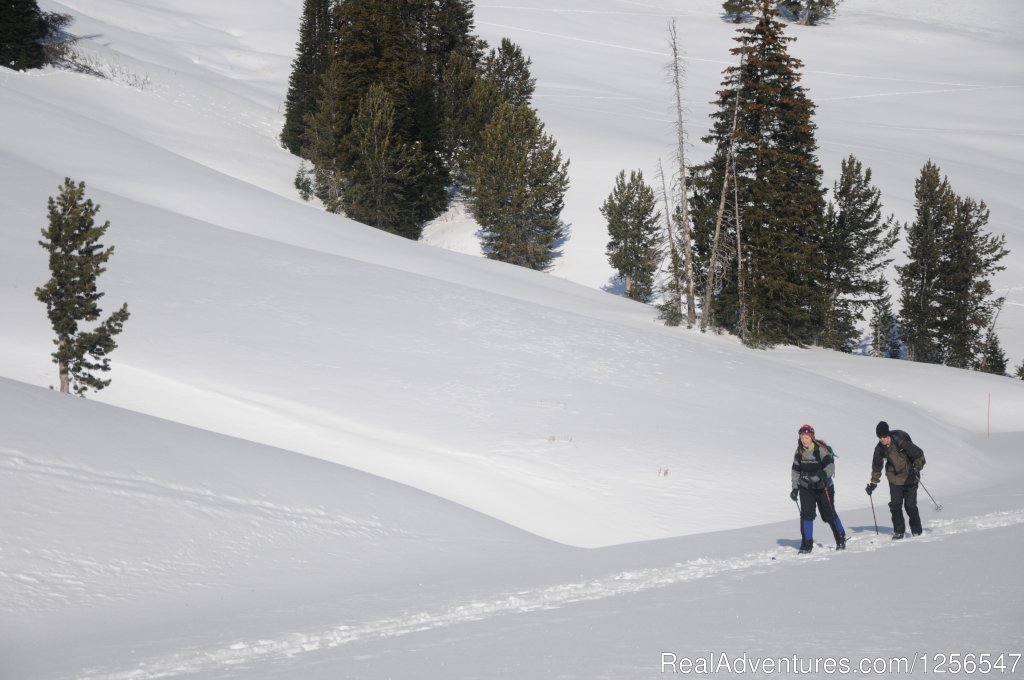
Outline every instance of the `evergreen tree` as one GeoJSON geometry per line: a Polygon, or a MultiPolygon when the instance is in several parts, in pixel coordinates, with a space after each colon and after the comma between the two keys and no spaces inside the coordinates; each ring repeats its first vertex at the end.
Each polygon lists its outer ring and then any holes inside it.
{"type": "Polygon", "coordinates": [[[1021,363],[1016,369],[1014,375],[1019,379],[1024,380],[1024,359],[1021,363]]]}
{"type": "MultiPolygon", "coordinates": [[[[443,124],[441,148],[445,164],[449,175],[456,184],[462,185],[465,181],[464,173],[471,151],[486,123],[476,124],[472,101],[473,94],[481,80],[477,67],[470,59],[462,55],[454,55],[449,61],[442,76],[440,91],[440,98],[443,124]]],[[[489,120],[497,103],[488,110],[485,120],[489,120]]],[[[494,93],[496,99],[496,88],[492,88],[494,93]]]]}
{"type": "Polygon", "coordinates": [[[117,346],[113,338],[120,333],[129,316],[126,303],[92,330],[82,330],[80,323],[98,321],[102,312],[97,302],[105,295],[97,290],[97,279],[106,270],[104,266],[113,253],[114,247],[105,248],[99,243],[109,226],[109,221],[97,227],[94,219],[100,207],[84,197],[85,182],[76,185],[66,178],[58,197],[48,199],[49,227],[42,230],[43,239],[39,244],[49,252],[50,279],[34,293],[46,306],[48,316],[56,336],[54,343],[58,349],[51,356],[58,367],[61,393],[69,393],[72,386],[76,394],[83,395],[89,388],[98,391],[110,384],[93,373],[109,371],[109,355],[117,346]]]}
{"type": "Polygon", "coordinates": [[[779,7],[784,7],[794,15],[801,23],[809,25],[816,25],[822,21],[833,16],[837,11],[840,0],[783,0],[778,3],[779,7]]]}
{"type": "Polygon", "coordinates": [[[977,368],[980,371],[997,375],[1006,375],[1008,363],[1008,358],[1002,348],[997,335],[993,329],[989,329],[983,342],[977,368]]]}
{"type": "Polygon", "coordinates": [[[44,36],[43,16],[35,0],[1,0],[0,5],[0,65],[15,70],[25,70],[43,67],[44,62],[44,52],[40,41],[44,36]]]}
{"type": "Polygon", "coordinates": [[[788,54],[787,45],[794,39],[783,36],[784,25],[776,19],[771,1],[762,0],[757,25],[738,29],[738,46],[731,51],[740,58],[740,65],[727,68],[711,132],[703,141],[717,146],[712,160],[693,169],[691,211],[698,255],[706,260],[701,266],[706,272],[726,168],[733,163],[737,180],[731,192],[733,220],[724,239],[736,245],[732,261],[725,266],[721,289],[714,302],[713,316],[717,323],[740,335],[749,345],[762,346],[779,343],[806,344],[814,340],[813,307],[821,277],[819,251],[825,204],[812,117],[814,106],[799,83],[801,62],[788,54]]]}
{"type": "Polygon", "coordinates": [[[1003,269],[998,262],[1007,254],[1004,235],[998,238],[982,232],[990,216],[984,203],[957,196],[936,165],[927,161],[915,186],[916,220],[907,227],[907,264],[897,268],[902,290],[901,317],[910,358],[919,361],[969,368],[975,366],[982,348],[980,341],[981,332],[989,326],[996,306],[988,299],[992,292],[989,276],[1003,269]]]}
{"type": "Polygon", "coordinates": [[[539,270],[546,270],[554,256],[557,243],[564,235],[560,217],[568,184],[568,161],[563,162],[553,139],[544,133],[543,125],[530,107],[503,103],[483,132],[481,153],[471,161],[468,172],[470,180],[469,206],[474,217],[482,228],[484,250],[489,258],[539,270]]]}
{"type": "Polygon", "coordinates": [[[315,111],[320,80],[327,68],[331,46],[334,42],[334,26],[331,16],[331,0],[304,0],[299,39],[292,67],[285,104],[285,121],[281,136],[282,143],[291,153],[301,154],[308,117],[315,111]]]}
{"type": "Polygon", "coordinates": [[[757,9],[757,0],[724,0],[722,7],[724,14],[730,17],[733,23],[741,23],[745,15],[753,14],[757,9]]]}
{"type": "Polygon", "coordinates": [[[1006,255],[1005,235],[997,238],[982,232],[989,219],[989,212],[984,202],[977,202],[970,198],[955,196],[955,209],[953,219],[944,239],[938,279],[938,303],[942,313],[937,326],[945,365],[969,369],[979,363],[979,356],[985,352],[985,347],[980,338],[981,332],[990,326],[998,303],[988,301],[993,291],[989,278],[995,272],[1005,269],[997,263],[1006,255]]]}
{"type": "Polygon", "coordinates": [[[472,2],[466,0],[341,0],[335,7],[333,19],[336,38],[318,94],[316,107],[303,136],[303,150],[315,166],[316,190],[329,209],[341,210],[345,188],[342,172],[360,152],[351,134],[354,117],[372,85],[381,84],[394,100],[393,143],[420,150],[415,159],[419,166],[408,176],[402,213],[412,212],[421,224],[439,214],[448,204],[447,188],[450,180],[443,147],[445,129],[442,118],[441,78],[454,54],[474,61],[479,58],[480,42],[468,32],[472,29],[472,2]]]}
{"type": "Polygon", "coordinates": [[[897,267],[901,292],[901,307],[900,316],[909,358],[915,361],[941,364],[943,353],[938,331],[942,312],[939,302],[939,279],[944,241],[955,212],[955,199],[947,180],[940,178],[938,167],[928,160],[915,184],[915,202],[916,218],[913,223],[906,226],[907,264],[897,267]]]}
{"type": "Polygon", "coordinates": [[[821,246],[821,285],[819,289],[820,307],[816,314],[821,334],[818,340],[820,346],[846,352],[853,351],[858,336],[857,321],[864,321],[863,309],[879,296],[878,275],[892,260],[888,255],[898,239],[900,226],[892,216],[883,222],[880,205],[880,191],[871,184],[871,168],[866,168],[852,155],[842,161],[840,175],[833,188],[834,201],[830,201],[826,211],[821,246]]]}
{"type": "Polygon", "coordinates": [[[612,191],[600,209],[606,220],[610,238],[607,249],[610,264],[616,271],[619,278],[625,282],[627,297],[645,303],[649,302],[654,292],[654,281],[659,255],[659,227],[660,213],[656,212],[654,190],[645,183],[641,171],[632,171],[627,184],[624,170],[619,172],[612,191]]]}
{"type": "Polygon", "coordinates": [[[884,276],[880,276],[875,285],[878,296],[874,299],[872,319],[869,325],[871,336],[871,352],[872,356],[897,359],[901,357],[902,349],[898,321],[893,310],[891,297],[884,276]]]}
{"type": "Polygon", "coordinates": [[[344,171],[344,211],[349,217],[369,225],[416,240],[420,235],[421,227],[416,213],[411,210],[409,201],[405,200],[406,189],[414,183],[414,172],[423,166],[415,148],[397,141],[394,134],[395,108],[393,99],[382,85],[378,84],[370,88],[353,121],[348,145],[355,150],[351,163],[344,171]]]}
{"type": "Polygon", "coordinates": [[[536,81],[530,74],[531,59],[525,56],[520,47],[504,37],[498,50],[492,48],[484,59],[482,67],[483,77],[495,83],[503,100],[515,106],[529,106],[535,89],[536,81]]]}

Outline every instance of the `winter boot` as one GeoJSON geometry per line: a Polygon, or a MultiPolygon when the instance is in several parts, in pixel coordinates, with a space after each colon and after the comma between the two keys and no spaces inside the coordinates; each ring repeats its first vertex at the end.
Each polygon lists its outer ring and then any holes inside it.
{"type": "Polygon", "coordinates": [[[904,538],[905,534],[905,533],[901,531],[899,532],[894,532],[892,536],[892,540],[900,540],[904,538]]]}
{"type": "Polygon", "coordinates": [[[912,530],[912,536],[919,536],[922,534],[922,530],[912,530]]]}
{"type": "Polygon", "coordinates": [[[808,540],[804,540],[801,544],[799,550],[799,554],[807,554],[812,552],[813,546],[813,541],[808,540]]]}
{"type": "Polygon", "coordinates": [[[846,538],[845,534],[836,537],[836,545],[835,549],[838,551],[840,550],[844,550],[846,546],[846,538]]]}

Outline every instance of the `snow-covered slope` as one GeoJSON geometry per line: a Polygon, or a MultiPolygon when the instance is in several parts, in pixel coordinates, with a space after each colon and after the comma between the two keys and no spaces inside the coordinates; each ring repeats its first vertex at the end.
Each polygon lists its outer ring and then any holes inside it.
{"type": "MultiPolygon", "coordinates": [[[[308,677],[651,677],[666,651],[835,655],[957,651],[1021,651],[1021,589],[1012,568],[1020,559],[1024,382],[955,370],[791,348],[752,352],[729,338],[660,326],[651,309],[605,293],[604,231],[597,208],[620,168],[642,167],[650,178],[671,147],[664,40],[667,19],[676,16],[689,59],[690,132],[695,157],[733,29],[718,18],[719,3],[606,0],[477,4],[477,30],[492,43],[510,36],[533,58],[540,113],[573,165],[566,215],[573,234],[551,276],[380,233],[301,202],[290,185],[298,162],[275,143],[301,2],[246,3],[66,1],[42,6],[72,13],[86,48],[114,77],[107,81],[54,71],[0,74],[0,139],[0,628],[0,678],[308,677]],[[127,299],[132,315],[115,356],[112,387],[86,402],[54,394],[48,323],[32,292],[47,276],[45,254],[37,244],[47,202],[65,176],[85,181],[117,250],[101,283],[109,309],[127,299]],[[925,481],[947,509],[926,512],[926,538],[897,547],[877,539],[864,493],[876,420],[910,431],[929,455],[925,481]],[[794,560],[795,509],[787,497],[794,432],[807,421],[839,452],[838,506],[853,537],[849,554],[794,560]],[[896,599],[926,617],[897,650],[887,640],[904,626],[887,618],[892,590],[877,584],[888,571],[920,574],[896,599]],[[804,634],[828,626],[842,649],[804,634]],[[828,592],[827,603],[794,601],[796,592],[828,592]],[[947,623],[967,616],[966,632],[947,623]]],[[[830,174],[848,152],[872,166],[889,210],[910,219],[913,182],[927,157],[937,161],[958,191],[989,202],[994,232],[1006,231],[1013,254],[997,284],[1010,292],[1000,331],[1014,365],[1024,358],[1022,207],[1014,184],[1021,156],[1019,47],[1011,33],[1017,5],[848,0],[831,26],[792,29],[816,101],[823,163],[830,174]]],[[[430,228],[428,241],[473,252],[472,225],[458,213],[430,228]]],[[[885,532],[885,498],[874,499],[885,532]]]]}

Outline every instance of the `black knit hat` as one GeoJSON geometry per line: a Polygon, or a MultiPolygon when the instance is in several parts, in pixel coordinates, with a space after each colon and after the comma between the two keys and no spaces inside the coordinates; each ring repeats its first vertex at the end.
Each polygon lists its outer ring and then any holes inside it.
{"type": "Polygon", "coordinates": [[[880,421],[876,427],[876,436],[879,438],[890,436],[890,431],[888,423],[885,421],[880,421]]]}

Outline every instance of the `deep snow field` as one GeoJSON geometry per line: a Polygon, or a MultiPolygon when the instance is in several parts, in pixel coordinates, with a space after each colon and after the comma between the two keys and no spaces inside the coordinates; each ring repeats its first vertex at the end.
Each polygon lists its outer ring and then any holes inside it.
{"type": "MultiPolygon", "coordinates": [[[[707,117],[735,31],[711,0],[534,0],[476,3],[477,33],[492,45],[509,36],[532,58],[540,115],[572,165],[565,217],[572,235],[549,275],[483,260],[471,225],[456,207],[412,244],[301,202],[291,184],[298,161],[276,143],[302,1],[181,0],[70,0],[39,5],[76,16],[71,28],[111,80],[49,70],[0,76],[0,375],[0,680],[206,678],[652,678],[680,674],[705,657],[720,665],[700,677],[823,677],[829,675],[1024,675],[1024,455],[1024,382],[952,369],[806,349],[748,350],[732,338],[661,326],[652,309],[612,295],[599,208],[620,169],[643,169],[648,179],[673,150],[665,25],[674,16],[688,57],[687,96],[691,159],[703,160],[707,117]],[[113,358],[112,386],[85,401],[56,394],[48,321],[32,291],[47,278],[45,253],[37,244],[50,197],[66,176],[86,182],[116,251],[101,282],[108,311],[126,300],[132,313],[113,358]],[[795,555],[800,533],[788,481],[796,429],[808,421],[837,451],[837,506],[850,537],[848,551],[835,554],[826,525],[816,522],[818,546],[810,556],[795,555]],[[864,490],[879,419],[910,432],[929,458],[920,499],[925,535],[893,544],[884,487],[873,498],[879,534],[864,490]]],[[[985,200],[1012,253],[994,284],[1008,298],[998,328],[1012,367],[1024,360],[1024,201],[1019,186],[1024,155],[1024,49],[1017,35],[1024,5],[1002,2],[845,0],[836,19],[822,27],[790,27],[817,112],[819,152],[829,185],[850,152],[872,168],[887,212],[913,219],[913,183],[926,159],[934,159],[959,193],[985,200]]]]}

